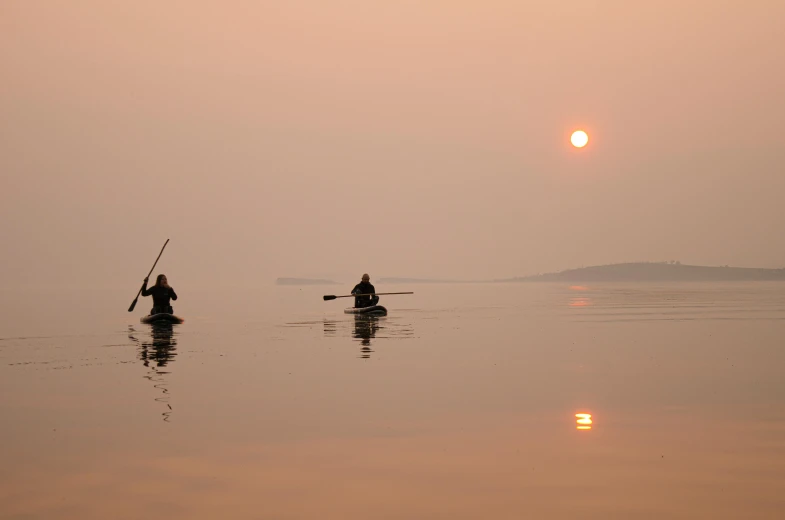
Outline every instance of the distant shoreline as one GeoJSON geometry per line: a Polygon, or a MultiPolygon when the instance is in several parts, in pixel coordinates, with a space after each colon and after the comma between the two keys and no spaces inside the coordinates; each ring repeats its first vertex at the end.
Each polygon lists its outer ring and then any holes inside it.
{"type": "MultiPolygon", "coordinates": [[[[469,284],[504,283],[561,282],[569,283],[598,282],[726,282],[785,281],[785,269],[687,265],[676,262],[634,262],[584,267],[565,270],[557,272],[490,280],[467,280],[400,277],[380,277],[374,283],[385,284],[469,284]]],[[[277,278],[276,285],[341,285],[340,282],[324,279],[294,278],[277,278]]]]}
{"type": "Polygon", "coordinates": [[[494,282],[668,282],[698,282],[785,281],[785,269],[749,268],[722,266],[715,267],[709,266],[684,265],[677,262],[643,263],[645,262],[594,266],[536,275],[498,280],[494,282]]]}

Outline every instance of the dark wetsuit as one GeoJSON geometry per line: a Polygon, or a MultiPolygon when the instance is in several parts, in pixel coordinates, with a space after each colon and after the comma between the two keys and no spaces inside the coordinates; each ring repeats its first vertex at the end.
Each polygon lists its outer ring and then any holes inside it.
{"type": "Polygon", "coordinates": [[[150,313],[151,315],[163,313],[173,314],[173,310],[170,304],[170,299],[177,300],[177,296],[175,292],[171,287],[155,286],[147,288],[147,283],[145,282],[142,288],[142,296],[148,296],[152,295],[154,305],[150,313]]]}
{"type": "MultiPolygon", "coordinates": [[[[355,296],[355,306],[356,308],[372,306],[377,304],[379,300],[379,296],[355,296]]],[[[351,293],[356,295],[371,294],[376,293],[374,286],[369,282],[363,281],[355,286],[351,293]]]]}

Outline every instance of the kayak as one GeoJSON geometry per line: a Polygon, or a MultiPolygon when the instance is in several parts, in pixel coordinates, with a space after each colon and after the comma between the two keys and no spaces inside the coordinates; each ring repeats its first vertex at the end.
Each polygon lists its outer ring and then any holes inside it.
{"type": "Polygon", "coordinates": [[[347,314],[363,315],[380,316],[387,316],[387,310],[384,306],[378,305],[363,307],[357,308],[353,307],[347,308],[343,311],[347,314]]]}
{"type": "Polygon", "coordinates": [[[185,320],[173,314],[163,313],[153,315],[149,315],[142,317],[140,321],[147,324],[166,323],[181,324],[185,320]]]}

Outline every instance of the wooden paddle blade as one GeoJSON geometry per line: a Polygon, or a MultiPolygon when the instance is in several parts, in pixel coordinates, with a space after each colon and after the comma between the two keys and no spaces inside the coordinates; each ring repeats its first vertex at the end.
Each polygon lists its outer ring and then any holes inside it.
{"type": "Polygon", "coordinates": [[[139,298],[135,299],[134,299],[128,310],[128,312],[132,312],[134,309],[138,299],[139,298]]]}
{"type": "Polygon", "coordinates": [[[323,297],[324,301],[326,301],[333,300],[337,298],[335,295],[324,295],[323,297]]]}

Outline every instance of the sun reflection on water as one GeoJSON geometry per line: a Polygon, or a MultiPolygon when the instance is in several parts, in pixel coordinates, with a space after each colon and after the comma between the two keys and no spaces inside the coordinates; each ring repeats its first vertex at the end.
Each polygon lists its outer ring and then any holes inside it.
{"type": "Polygon", "coordinates": [[[592,415],[588,413],[575,413],[576,421],[576,430],[591,430],[593,424],[592,415]]]}
{"type": "MultiPolygon", "coordinates": [[[[571,298],[568,305],[571,307],[583,307],[590,306],[592,303],[591,298],[584,296],[576,296],[571,298]]],[[[578,285],[569,286],[569,290],[581,292],[590,290],[587,286],[578,285]]]]}

